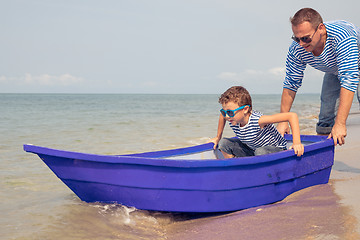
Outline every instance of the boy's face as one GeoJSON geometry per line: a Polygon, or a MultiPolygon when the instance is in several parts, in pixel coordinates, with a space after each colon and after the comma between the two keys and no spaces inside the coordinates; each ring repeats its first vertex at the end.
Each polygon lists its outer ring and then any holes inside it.
{"type": "MultiPolygon", "coordinates": [[[[236,111],[234,116],[232,117],[228,117],[230,116],[226,115],[225,119],[231,123],[232,125],[236,125],[240,124],[242,126],[246,125],[247,121],[247,120],[246,116],[249,110],[249,108],[247,105],[246,107],[240,110],[236,111]]],[[[234,110],[240,107],[239,106],[237,103],[236,103],[231,101],[225,104],[222,104],[223,110],[234,110]]]]}

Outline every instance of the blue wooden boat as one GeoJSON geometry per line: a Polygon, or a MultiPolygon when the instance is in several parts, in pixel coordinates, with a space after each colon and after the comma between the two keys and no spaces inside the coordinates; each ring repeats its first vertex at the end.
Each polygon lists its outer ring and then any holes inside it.
{"type": "MultiPolygon", "coordinates": [[[[185,148],[171,150],[124,155],[98,155],[58,150],[31,145],[24,145],[24,151],[37,154],[52,171],[83,201],[92,202],[119,203],[128,206],[132,206],[138,209],[175,212],[222,212],[239,210],[280,201],[290,194],[301,189],[318,184],[324,184],[328,182],[334,159],[334,141],[323,136],[314,136],[304,135],[300,137],[305,146],[305,152],[303,156],[297,157],[292,149],[267,155],[241,158],[221,159],[220,152],[212,150],[213,144],[211,143],[185,148]]],[[[287,140],[291,140],[291,135],[286,135],[287,140]]]]}

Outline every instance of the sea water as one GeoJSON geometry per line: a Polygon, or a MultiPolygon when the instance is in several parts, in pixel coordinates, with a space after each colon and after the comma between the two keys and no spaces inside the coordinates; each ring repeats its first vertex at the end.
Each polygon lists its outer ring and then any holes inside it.
{"type": "MultiPolygon", "coordinates": [[[[172,95],[118,94],[0,94],[0,213],[0,239],[167,239],[166,227],[184,217],[183,215],[143,211],[115,204],[84,203],[63,184],[37,156],[23,151],[23,144],[28,143],[52,148],[98,154],[126,154],[184,147],[207,142],[216,135],[220,106],[217,95],[172,95]]],[[[319,94],[299,94],[296,98],[292,111],[298,112],[302,134],[314,134],[320,105],[319,94]]],[[[281,95],[253,95],[253,108],[266,114],[273,114],[279,112],[281,95]]],[[[227,125],[224,136],[234,136],[227,125]]]]}

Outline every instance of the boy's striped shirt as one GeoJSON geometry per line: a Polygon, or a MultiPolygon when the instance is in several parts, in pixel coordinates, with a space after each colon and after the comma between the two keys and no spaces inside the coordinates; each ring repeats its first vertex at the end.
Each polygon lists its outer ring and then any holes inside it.
{"type": "Polygon", "coordinates": [[[260,129],[259,122],[258,124],[259,119],[263,114],[257,111],[253,110],[249,118],[248,122],[243,128],[238,125],[233,125],[229,123],[232,129],[241,142],[245,144],[254,150],[260,147],[269,146],[275,146],[286,150],[286,144],[287,144],[286,140],[282,137],[273,124],[268,124],[262,129],[260,129]]]}

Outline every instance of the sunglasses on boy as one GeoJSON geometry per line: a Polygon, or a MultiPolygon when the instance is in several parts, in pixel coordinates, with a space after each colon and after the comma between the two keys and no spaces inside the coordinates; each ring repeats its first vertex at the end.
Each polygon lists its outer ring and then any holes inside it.
{"type": "Polygon", "coordinates": [[[227,110],[221,109],[220,111],[223,116],[226,117],[227,114],[229,117],[233,117],[235,116],[235,112],[244,108],[247,106],[251,107],[249,106],[251,105],[242,105],[244,106],[240,106],[239,108],[232,110],[227,110]]]}
{"type": "Polygon", "coordinates": [[[309,43],[311,42],[314,35],[317,31],[320,24],[316,27],[315,31],[311,37],[309,36],[302,37],[300,38],[293,36],[292,35],[292,39],[298,43],[300,43],[301,40],[304,43],[309,43]]]}

